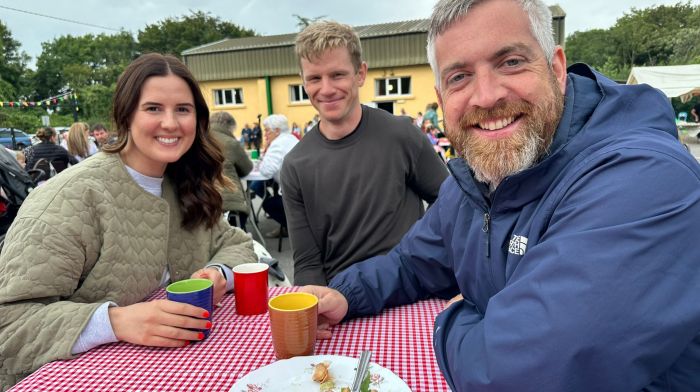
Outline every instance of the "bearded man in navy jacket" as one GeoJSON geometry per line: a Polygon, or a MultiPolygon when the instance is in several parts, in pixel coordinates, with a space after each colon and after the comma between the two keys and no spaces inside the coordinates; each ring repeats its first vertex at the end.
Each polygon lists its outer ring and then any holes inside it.
{"type": "Polygon", "coordinates": [[[436,92],[444,114],[448,137],[461,156],[448,162],[452,176],[443,183],[438,200],[389,254],[368,259],[347,269],[330,282],[329,287],[307,286],[301,289],[318,295],[323,327],[318,336],[330,337],[330,326],[349,318],[377,314],[385,308],[410,303],[429,297],[454,298],[435,320],[434,349],[442,373],[453,391],[700,391],[700,250],[694,239],[700,228],[700,166],[677,140],[674,115],[666,97],[648,85],[621,86],[582,64],[567,69],[563,49],[554,45],[550,11],[540,0],[440,0],[435,7],[428,36],[428,57],[436,79],[436,92]]]}

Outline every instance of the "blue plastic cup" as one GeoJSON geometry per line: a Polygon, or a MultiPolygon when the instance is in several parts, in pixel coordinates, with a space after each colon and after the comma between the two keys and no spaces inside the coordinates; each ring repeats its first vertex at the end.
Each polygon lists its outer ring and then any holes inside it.
{"type": "MultiPolygon", "coordinates": [[[[211,321],[213,310],[213,281],[206,279],[186,279],[168,285],[166,289],[168,300],[190,304],[207,310],[209,314],[208,320],[211,321]]],[[[210,329],[192,329],[203,333],[205,338],[209,336],[210,329]]]]}

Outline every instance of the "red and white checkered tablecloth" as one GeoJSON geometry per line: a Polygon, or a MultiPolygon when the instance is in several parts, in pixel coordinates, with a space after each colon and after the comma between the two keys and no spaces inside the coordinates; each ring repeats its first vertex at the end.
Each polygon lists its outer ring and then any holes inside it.
{"type": "MultiPolygon", "coordinates": [[[[42,367],[13,388],[12,392],[37,391],[228,391],[237,380],[251,371],[276,361],[271,340],[268,313],[252,316],[236,315],[233,295],[227,295],[223,301],[223,307],[214,311],[212,332],[206,340],[183,348],[153,348],[120,342],[96,348],[73,360],[52,362],[42,367]]],[[[434,299],[387,310],[375,317],[360,318],[335,326],[331,340],[317,340],[315,354],[331,354],[357,357],[362,350],[372,350],[372,361],[392,371],[404,380],[413,391],[449,391],[439,370],[432,347],[432,329],[435,316],[443,309],[445,301],[434,299]]],[[[293,290],[289,288],[270,288],[270,297],[293,290]]],[[[159,290],[150,299],[165,298],[164,291],[159,290]]]]}

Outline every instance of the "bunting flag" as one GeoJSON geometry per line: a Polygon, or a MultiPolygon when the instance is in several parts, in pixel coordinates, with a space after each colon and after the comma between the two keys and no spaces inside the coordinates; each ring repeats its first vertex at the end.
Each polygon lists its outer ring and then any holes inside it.
{"type": "Polygon", "coordinates": [[[62,94],[38,101],[15,100],[13,101],[0,101],[0,108],[8,107],[11,108],[25,108],[32,107],[51,108],[67,101],[75,106],[75,111],[79,110],[77,106],[78,104],[78,95],[73,92],[68,92],[62,94]]]}

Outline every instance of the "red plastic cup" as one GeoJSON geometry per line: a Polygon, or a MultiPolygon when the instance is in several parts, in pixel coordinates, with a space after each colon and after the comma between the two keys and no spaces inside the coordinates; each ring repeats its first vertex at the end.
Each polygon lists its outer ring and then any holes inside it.
{"type": "Polygon", "coordinates": [[[264,263],[247,263],[236,266],[232,269],[234,276],[234,289],[236,312],[241,315],[251,315],[262,314],[267,311],[268,289],[268,265],[264,263]]]}

